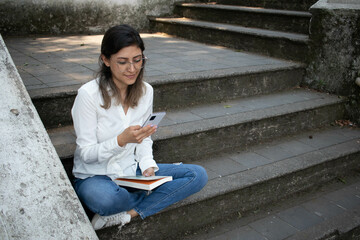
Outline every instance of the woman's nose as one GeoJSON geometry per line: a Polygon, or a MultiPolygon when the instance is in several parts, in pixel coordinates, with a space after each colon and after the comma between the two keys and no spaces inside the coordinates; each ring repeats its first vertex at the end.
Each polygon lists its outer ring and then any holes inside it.
{"type": "Polygon", "coordinates": [[[134,63],[130,62],[129,63],[128,71],[133,72],[136,70],[135,65],[134,67],[134,63]]]}

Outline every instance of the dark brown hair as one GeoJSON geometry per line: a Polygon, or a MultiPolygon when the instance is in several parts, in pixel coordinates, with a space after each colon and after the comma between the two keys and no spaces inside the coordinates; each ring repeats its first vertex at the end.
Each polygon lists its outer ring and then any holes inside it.
{"type": "MultiPolygon", "coordinates": [[[[145,49],[144,44],[138,32],[134,29],[128,25],[119,25],[111,28],[107,30],[103,38],[101,46],[101,54],[105,56],[108,59],[110,59],[111,55],[115,54],[123,48],[126,47],[135,45],[141,49],[142,53],[145,49]]],[[[110,67],[107,67],[103,62],[100,54],[99,61],[100,68],[97,74],[99,81],[99,87],[105,104],[101,106],[106,109],[110,108],[111,104],[112,97],[116,98],[115,99],[117,104],[121,103],[120,91],[116,86],[112,79],[112,75],[110,67]]],[[[128,86],[124,104],[128,105],[130,107],[136,107],[140,98],[143,94],[144,90],[143,76],[144,68],[142,68],[134,84],[128,86]]],[[[143,60],[143,64],[145,64],[145,60],[143,60]]]]}

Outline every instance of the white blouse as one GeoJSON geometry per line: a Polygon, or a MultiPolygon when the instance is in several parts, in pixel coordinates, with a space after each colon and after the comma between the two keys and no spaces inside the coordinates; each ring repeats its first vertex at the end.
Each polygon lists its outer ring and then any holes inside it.
{"type": "Polygon", "coordinates": [[[121,105],[116,105],[113,101],[109,109],[102,108],[103,100],[99,87],[97,78],[87,83],[80,88],[71,111],[75,130],[77,138],[76,141],[77,146],[75,151],[73,173],[75,177],[82,179],[96,175],[106,175],[113,179],[117,177],[124,176],[135,175],[138,164],[143,173],[148,167],[154,167],[156,172],[159,168],[153,158],[151,137],[144,139],[141,144],[131,143],[126,144],[124,147],[120,147],[117,142],[117,136],[130,126],[139,125],[141,126],[152,112],[153,100],[153,89],[148,83],[144,83],[145,87],[145,93],[140,99],[136,108],[129,108],[126,115],[121,105]]]}

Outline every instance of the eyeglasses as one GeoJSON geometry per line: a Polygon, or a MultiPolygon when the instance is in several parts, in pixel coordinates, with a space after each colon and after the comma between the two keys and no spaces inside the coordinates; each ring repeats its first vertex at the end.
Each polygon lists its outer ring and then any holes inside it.
{"type": "Polygon", "coordinates": [[[132,62],[128,61],[117,61],[117,65],[119,66],[120,70],[120,71],[124,72],[130,69],[132,64],[136,70],[139,70],[143,68],[145,64],[145,63],[148,58],[144,56],[145,57],[135,58],[132,62]]]}

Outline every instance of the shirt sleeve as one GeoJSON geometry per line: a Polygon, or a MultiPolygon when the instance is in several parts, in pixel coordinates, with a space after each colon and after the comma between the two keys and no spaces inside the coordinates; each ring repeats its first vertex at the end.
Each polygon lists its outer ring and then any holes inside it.
{"type": "Polygon", "coordinates": [[[80,157],[85,163],[102,162],[106,161],[116,154],[118,154],[127,149],[125,145],[125,147],[120,147],[117,142],[117,135],[105,141],[99,143],[98,141],[96,132],[97,128],[97,123],[96,102],[94,98],[90,96],[87,90],[79,89],[78,94],[75,100],[72,110],[72,115],[73,119],[74,127],[77,137],[76,141],[78,149],[80,154],[80,157]]]}
{"type": "MultiPolygon", "coordinates": [[[[154,159],[153,158],[153,153],[152,148],[153,142],[150,136],[149,137],[143,140],[142,143],[136,145],[136,158],[139,163],[139,166],[142,172],[142,173],[147,169],[151,167],[153,167],[155,172],[159,169],[154,159]]],[[[148,103],[148,105],[145,112],[143,121],[145,121],[148,116],[152,113],[153,103],[153,90],[151,86],[145,90],[150,91],[146,93],[147,97],[144,102],[148,103]]]]}

